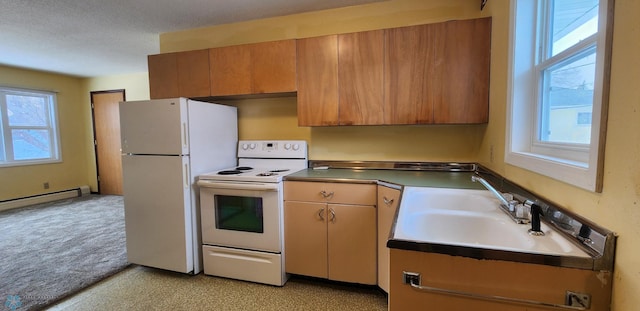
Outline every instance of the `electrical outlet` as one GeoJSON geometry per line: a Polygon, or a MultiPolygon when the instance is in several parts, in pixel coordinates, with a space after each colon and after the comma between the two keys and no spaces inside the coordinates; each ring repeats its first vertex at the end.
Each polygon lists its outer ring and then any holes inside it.
{"type": "Polygon", "coordinates": [[[45,189],[49,189],[50,185],[49,186],[49,182],[44,182],[43,185],[44,190],[45,189]]]}
{"type": "Polygon", "coordinates": [[[413,272],[409,272],[403,271],[403,282],[404,284],[408,284],[421,285],[421,278],[420,273],[413,272]]]}

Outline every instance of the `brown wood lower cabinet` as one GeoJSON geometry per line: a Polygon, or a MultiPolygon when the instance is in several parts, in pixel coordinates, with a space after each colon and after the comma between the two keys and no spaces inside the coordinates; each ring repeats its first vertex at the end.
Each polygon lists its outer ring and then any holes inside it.
{"type": "Polygon", "coordinates": [[[368,185],[356,185],[333,183],[296,182],[285,182],[284,224],[285,234],[285,272],[346,282],[375,285],[377,281],[376,236],[376,186],[372,184],[368,185]]]}
{"type": "Polygon", "coordinates": [[[389,307],[390,311],[413,310],[464,311],[468,310],[487,311],[524,311],[563,310],[559,308],[552,308],[527,304],[519,304],[484,300],[418,290],[403,282],[403,271],[421,273],[421,285],[488,296],[497,296],[537,301],[554,304],[564,305],[566,292],[569,291],[591,295],[591,307],[587,310],[596,311],[610,310],[612,277],[611,272],[567,268],[543,265],[494,260],[481,260],[458,256],[395,249],[391,249],[391,257],[389,307]]]}

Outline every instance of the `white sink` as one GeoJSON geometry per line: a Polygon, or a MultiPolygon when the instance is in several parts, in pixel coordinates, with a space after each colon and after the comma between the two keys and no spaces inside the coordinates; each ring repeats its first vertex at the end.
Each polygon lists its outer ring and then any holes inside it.
{"type": "Polygon", "coordinates": [[[567,256],[590,257],[589,255],[543,223],[541,227],[546,236],[532,236],[528,234],[529,225],[516,224],[510,217],[499,208],[499,201],[488,190],[455,189],[416,187],[405,187],[402,198],[394,233],[394,239],[491,249],[543,254],[567,256]]]}

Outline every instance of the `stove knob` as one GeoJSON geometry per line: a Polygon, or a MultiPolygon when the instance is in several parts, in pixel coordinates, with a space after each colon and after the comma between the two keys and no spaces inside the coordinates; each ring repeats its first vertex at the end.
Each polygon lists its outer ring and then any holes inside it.
{"type": "Polygon", "coordinates": [[[290,143],[286,143],[284,146],[285,149],[287,150],[291,149],[291,144],[290,143]]]}
{"type": "Polygon", "coordinates": [[[249,147],[250,146],[246,143],[243,143],[241,147],[242,147],[243,150],[247,150],[249,147]]]}
{"type": "Polygon", "coordinates": [[[253,150],[254,149],[256,148],[256,144],[255,143],[251,143],[249,146],[249,148],[253,150]]]}
{"type": "Polygon", "coordinates": [[[293,146],[293,150],[297,151],[298,149],[299,151],[300,146],[298,144],[294,144],[293,146]]]}

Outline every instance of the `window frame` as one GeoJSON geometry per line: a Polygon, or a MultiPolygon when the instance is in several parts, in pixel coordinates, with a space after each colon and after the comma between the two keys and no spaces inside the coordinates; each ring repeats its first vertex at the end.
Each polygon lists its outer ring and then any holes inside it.
{"type": "MultiPolygon", "coordinates": [[[[539,6],[548,0],[511,0],[509,43],[509,66],[505,155],[505,163],[526,169],[581,188],[596,192],[602,192],[602,177],[609,89],[611,42],[613,23],[613,0],[599,0],[599,17],[597,33],[555,55],[550,55],[542,59],[538,39],[544,29],[540,27],[539,20],[549,24],[549,16],[538,17],[539,6]],[[585,53],[595,45],[596,60],[590,144],[548,142],[539,140],[538,128],[541,118],[540,105],[542,90],[541,66],[548,69],[561,64],[581,53],[585,53]]],[[[549,41],[549,37],[545,32],[544,37],[545,43],[549,41]]]]}
{"type": "Polygon", "coordinates": [[[57,110],[57,96],[56,92],[0,86],[0,167],[7,167],[33,165],[55,163],[62,162],[62,156],[59,131],[59,122],[57,110]],[[46,125],[10,125],[8,117],[7,95],[30,96],[46,98],[46,114],[47,116],[46,125]],[[12,131],[17,129],[36,130],[46,130],[48,133],[50,148],[50,156],[46,158],[30,159],[14,159],[13,147],[12,131]]]}

